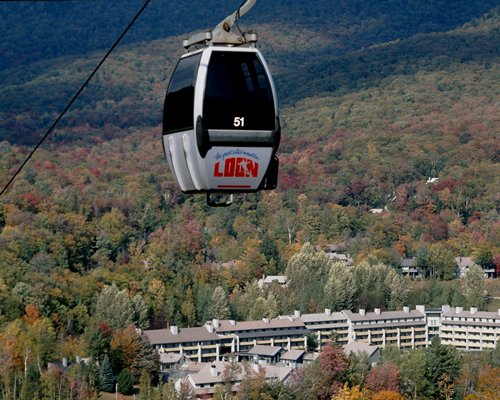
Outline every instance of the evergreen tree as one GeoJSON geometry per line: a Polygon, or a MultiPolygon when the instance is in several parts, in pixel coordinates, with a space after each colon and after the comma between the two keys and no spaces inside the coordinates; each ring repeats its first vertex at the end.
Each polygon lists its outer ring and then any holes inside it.
{"type": "Polygon", "coordinates": [[[123,369],[118,376],[117,381],[117,386],[118,392],[122,394],[129,395],[133,393],[133,384],[132,377],[128,369],[123,369]]]}
{"type": "Polygon", "coordinates": [[[442,345],[438,336],[435,336],[432,340],[431,344],[426,351],[426,369],[425,378],[428,383],[426,390],[426,399],[439,399],[444,389],[448,390],[454,383],[458,377],[460,369],[460,358],[457,350],[450,346],[442,345]]]}
{"type": "Polygon", "coordinates": [[[115,381],[110,361],[108,355],[105,355],[104,359],[101,366],[99,373],[100,387],[102,391],[108,392],[112,392],[115,390],[114,385],[115,381]]]}
{"type": "Polygon", "coordinates": [[[428,384],[425,377],[426,373],[426,355],[424,349],[412,349],[407,355],[401,366],[401,374],[402,386],[406,394],[413,399],[422,398],[424,389],[428,384]]]}

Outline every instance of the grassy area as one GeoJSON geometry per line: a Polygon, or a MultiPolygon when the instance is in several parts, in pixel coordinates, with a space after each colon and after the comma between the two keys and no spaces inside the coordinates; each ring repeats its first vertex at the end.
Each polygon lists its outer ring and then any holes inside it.
{"type": "Polygon", "coordinates": [[[485,281],[485,283],[486,289],[490,296],[500,298],[500,278],[496,278],[498,279],[490,279],[485,281]]]}

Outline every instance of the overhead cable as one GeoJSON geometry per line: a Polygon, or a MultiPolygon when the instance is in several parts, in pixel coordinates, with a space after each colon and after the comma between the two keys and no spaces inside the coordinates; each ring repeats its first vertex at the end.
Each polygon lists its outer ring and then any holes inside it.
{"type": "Polygon", "coordinates": [[[21,165],[14,174],[5,186],[0,193],[0,197],[4,194],[12,183],[42,144],[51,133],[69,109],[103,64],[129,30],[133,25],[150,2],[152,0],[146,0],[141,7],[130,21],[126,27],[98,64],[66,106],[49,128],[21,165]]]}

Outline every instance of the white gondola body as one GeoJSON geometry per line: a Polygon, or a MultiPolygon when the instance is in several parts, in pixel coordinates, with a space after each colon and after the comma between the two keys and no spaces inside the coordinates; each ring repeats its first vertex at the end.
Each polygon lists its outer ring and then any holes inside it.
{"type": "MultiPolygon", "coordinates": [[[[250,192],[259,190],[272,159],[275,155],[279,138],[278,106],[274,84],[268,67],[261,53],[255,48],[238,48],[212,46],[184,55],[179,62],[188,57],[199,57],[199,64],[195,75],[192,120],[188,128],[163,132],[163,144],[165,153],[171,172],[183,192],[250,192]],[[205,154],[200,154],[200,136],[197,132],[198,118],[204,119],[204,104],[207,87],[207,77],[210,61],[214,52],[234,53],[251,53],[256,55],[264,71],[267,83],[272,93],[272,100],[274,108],[275,127],[265,130],[246,130],[245,125],[249,123],[243,115],[230,116],[232,125],[231,129],[206,129],[210,145],[205,154]]],[[[165,110],[166,115],[170,112],[166,103],[165,110]]],[[[169,91],[174,83],[170,82],[169,91]]],[[[178,118],[175,114],[171,118],[178,118]]]]}

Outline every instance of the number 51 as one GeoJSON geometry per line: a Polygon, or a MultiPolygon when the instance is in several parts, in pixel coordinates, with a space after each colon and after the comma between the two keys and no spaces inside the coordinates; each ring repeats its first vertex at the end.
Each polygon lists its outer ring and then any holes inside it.
{"type": "Polygon", "coordinates": [[[244,127],[244,117],[235,117],[234,120],[234,126],[237,127],[244,127]]]}

